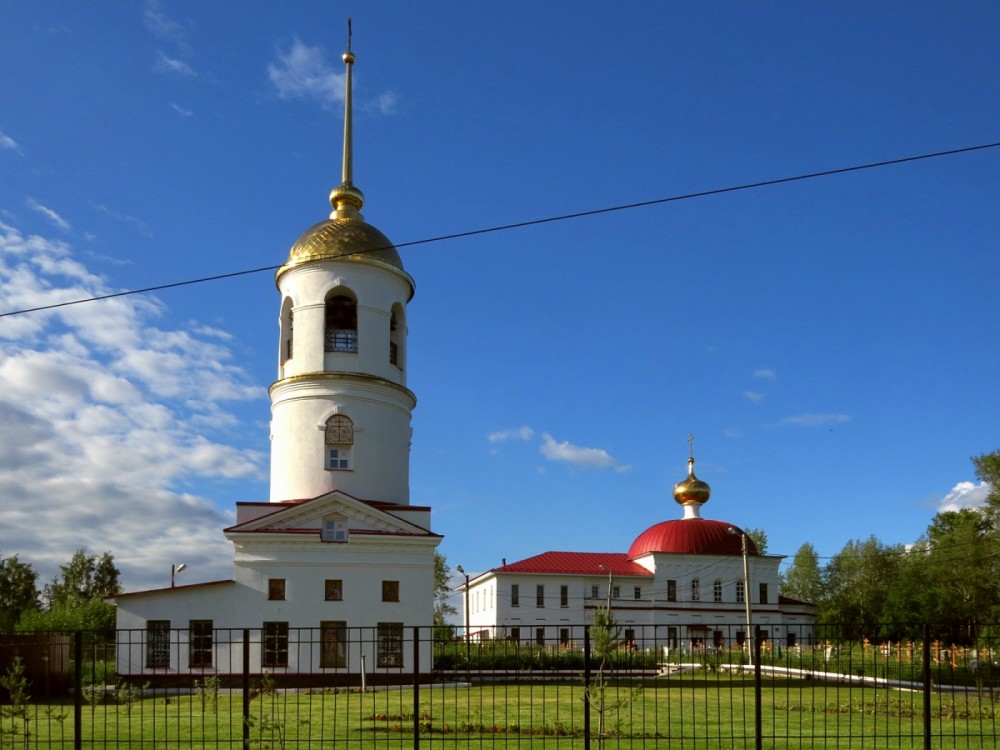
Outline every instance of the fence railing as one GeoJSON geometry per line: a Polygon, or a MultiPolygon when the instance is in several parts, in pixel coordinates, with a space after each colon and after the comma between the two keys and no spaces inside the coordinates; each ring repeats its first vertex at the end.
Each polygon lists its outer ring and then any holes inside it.
{"type": "Polygon", "coordinates": [[[195,747],[262,748],[451,746],[458,744],[579,747],[603,746],[752,747],[997,747],[997,711],[1000,706],[1000,657],[993,627],[957,643],[933,639],[926,627],[897,632],[924,632],[924,639],[840,639],[838,628],[816,629],[807,642],[771,641],[759,629],[748,643],[740,626],[712,625],[712,630],[686,629],[683,641],[665,627],[602,632],[581,624],[567,632],[530,632],[530,638],[489,639],[483,631],[466,640],[460,630],[382,624],[367,628],[347,628],[341,622],[300,629],[266,623],[247,629],[215,629],[196,622],[186,629],[165,628],[154,621],[145,630],[0,636],[0,748],[195,747]]]}

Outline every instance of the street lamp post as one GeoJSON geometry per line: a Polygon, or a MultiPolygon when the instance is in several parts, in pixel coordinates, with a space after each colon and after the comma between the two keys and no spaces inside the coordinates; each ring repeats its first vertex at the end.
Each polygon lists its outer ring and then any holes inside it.
{"type": "Polygon", "coordinates": [[[751,601],[750,582],[748,568],[747,537],[746,533],[741,531],[741,548],[744,578],[744,594],[746,615],[748,646],[749,644],[749,664],[753,666],[755,643],[756,639],[753,633],[751,622],[751,601]]]}
{"type": "Polygon", "coordinates": [[[183,571],[187,567],[185,563],[178,564],[171,564],[171,588],[175,587],[175,583],[176,575],[183,571]]]}
{"type": "Polygon", "coordinates": [[[469,585],[470,577],[465,571],[461,565],[457,565],[456,570],[465,577],[464,592],[464,614],[465,628],[466,654],[467,662],[471,659],[470,634],[470,626],[469,585]]]}
{"type": "Polygon", "coordinates": [[[731,526],[727,529],[729,534],[739,534],[741,542],[741,550],[743,569],[744,599],[745,604],[746,624],[747,629],[746,640],[748,646],[749,662],[750,666],[753,666],[755,638],[752,628],[750,591],[750,583],[748,563],[748,555],[747,534],[743,531],[731,526]]]}

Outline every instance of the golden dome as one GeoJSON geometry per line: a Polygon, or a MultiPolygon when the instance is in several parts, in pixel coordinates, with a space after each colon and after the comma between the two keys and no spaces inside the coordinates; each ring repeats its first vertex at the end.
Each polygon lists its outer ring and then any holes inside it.
{"type": "Polygon", "coordinates": [[[696,477],[693,470],[694,460],[692,456],[688,461],[688,478],[675,485],[673,492],[675,501],[682,506],[695,505],[700,505],[708,501],[711,491],[709,485],[696,477]]]}
{"type": "Polygon", "coordinates": [[[319,260],[342,259],[360,262],[386,263],[403,271],[402,260],[392,243],[382,232],[358,218],[331,218],[315,225],[302,234],[292,247],[282,271],[302,263],[319,260]]]}

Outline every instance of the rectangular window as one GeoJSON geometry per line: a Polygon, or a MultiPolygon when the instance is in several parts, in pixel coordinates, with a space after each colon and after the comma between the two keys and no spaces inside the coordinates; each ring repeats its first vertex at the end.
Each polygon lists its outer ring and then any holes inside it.
{"type": "Polygon", "coordinates": [[[520,641],[520,627],[510,627],[510,640],[515,642],[520,641]]]}
{"type": "Polygon", "coordinates": [[[634,599],[637,600],[641,599],[641,587],[637,586],[635,587],[634,588],[634,599]]]}
{"type": "Polygon", "coordinates": [[[768,587],[767,583],[759,583],[759,604],[768,604],[768,587]]]}
{"type": "Polygon", "coordinates": [[[170,666],[170,620],[151,620],[147,622],[146,668],[165,668],[170,666]]]}
{"type": "Polygon", "coordinates": [[[786,633],[786,646],[789,648],[794,648],[797,644],[797,640],[796,633],[792,632],[786,633]]]}
{"type": "Polygon", "coordinates": [[[325,579],[325,601],[343,601],[343,583],[342,579],[325,579]]]}
{"type": "Polygon", "coordinates": [[[713,646],[720,649],[723,645],[724,638],[723,631],[719,630],[713,630],[713,646]]]}
{"type": "Polygon", "coordinates": [[[346,667],[346,621],[324,621],[320,623],[321,646],[320,667],[325,668],[339,668],[346,667]]]}
{"type": "Polygon", "coordinates": [[[536,585],[536,607],[541,608],[545,607],[544,585],[536,585]]]}
{"type": "Polygon", "coordinates": [[[697,577],[691,580],[691,601],[695,602],[700,601],[700,581],[697,577]]]}
{"type": "Polygon", "coordinates": [[[377,667],[403,667],[403,623],[377,623],[377,667]]]}
{"type": "Polygon", "coordinates": [[[329,470],[348,470],[351,468],[350,459],[350,448],[341,446],[339,447],[327,447],[327,457],[326,468],[329,470]]]}
{"type": "Polygon", "coordinates": [[[289,626],[287,622],[264,622],[262,629],[263,643],[262,666],[267,667],[288,667],[289,626]]]}
{"type": "Polygon", "coordinates": [[[744,582],[740,580],[736,582],[736,601],[739,603],[743,603],[745,600],[745,595],[744,582]]]}
{"type": "Polygon", "coordinates": [[[570,639],[570,632],[569,628],[560,628],[559,634],[560,642],[561,647],[568,647],[570,639]]]}
{"type": "Polygon", "coordinates": [[[746,633],[743,631],[736,631],[736,644],[742,648],[746,643],[746,633]]]}
{"type": "Polygon", "coordinates": [[[626,647],[631,648],[636,648],[636,637],[634,629],[624,629],[623,634],[623,639],[626,647]]]}
{"type": "Polygon", "coordinates": [[[270,578],[268,581],[268,600],[285,600],[286,596],[286,580],[282,578],[270,578]]]}
{"type": "Polygon", "coordinates": [[[538,627],[535,634],[536,638],[536,644],[540,646],[545,646],[545,631],[544,627],[538,627]]]}
{"type": "Polygon", "coordinates": [[[596,585],[591,585],[591,593],[590,598],[595,599],[599,598],[599,587],[596,585]]]}
{"type": "Polygon", "coordinates": [[[211,667],[213,663],[213,620],[190,620],[189,625],[189,667],[211,667]]]}
{"type": "Polygon", "coordinates": [[[677,589],[676,580],[667,580],[667,601],[673,602],[677,601],[677,589]]]}
{"type": "Polygon", "coordinates": [[[722,602],[722,591],[723,589],[721,580],[715,579],[713,586],[713,598],[714,602],[722,602]]]}
{"type": "Polygon", "coordinates": [[[620,598],[620,586],[616,585],[612,587],[611,594],[612,599],[616,600],[620,598]]]}
{"type": "Polygon", "coordinates": [[[519,584],[511,584],[511,607],[519,607],[519,584]]]}
{"type": "Polygon", "coordinates": [[[560,585],[560,607],[568,607],[568,585],[560,585]]]}
{"type": "Polygon", "coordinates": [[[348,542],[348,530],[346,521],[342,519],[324,519],[322,534],[322,541],[327,542],[348,542]]]}
{"type": "Polygon", "coordinates": [[[382,580],[382,602],[399,602],[399,581],[393,580],[382,580]]]}

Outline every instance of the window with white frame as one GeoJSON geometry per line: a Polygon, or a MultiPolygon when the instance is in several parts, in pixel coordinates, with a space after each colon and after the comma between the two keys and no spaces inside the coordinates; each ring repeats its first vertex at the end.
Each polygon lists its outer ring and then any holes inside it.
{"type": "Polygon", "coordinates": [[[323,525],[321,537],[323,542],[348,542],[348,528],[346,519],[338,516],[332,516],[323,519],[323,525]]]}
{"type": "Polygon", "coordinates": [[[721,579],[716,579],[713,584],[713,601],[718,603],[723,601],[723,585],[721,579]]]}
{"type": "Polygon", "coordinates": [[[700,580],[697,578],[693,578],[691,582],[691,601],[697,602],[700,601],[700,580]]]}
{"type": "Polygon", "coordinates": [[[736,601],[739,603],[743,603],[745,600],[745,594],[744,583],[741,579],[736,582],[736,601]]]}
{"type": "Polygon", "coordinates": [[[354,442],[354,426],[350,418],[344,415],[337,414],[328,419],[325,426],[326,470],[348,470],[352,469],[351,458],[351,453],[354,442]]]}

